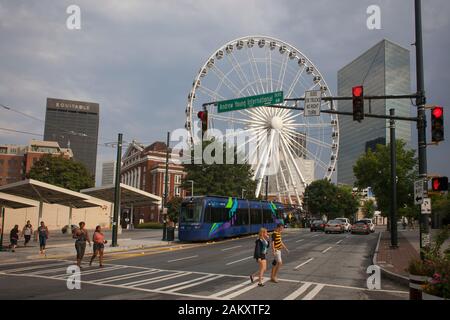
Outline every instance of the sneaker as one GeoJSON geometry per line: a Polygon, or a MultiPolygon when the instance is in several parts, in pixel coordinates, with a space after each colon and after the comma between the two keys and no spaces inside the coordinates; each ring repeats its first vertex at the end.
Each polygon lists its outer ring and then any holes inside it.
{"type": "Polygon", "coordinates": [[[264,283],[258,283],[258,286],[263,287],[264,285],[264,283]]]}
{"type": "Polygon", "coordinates": [[[253,275],[250,275],[250,279],[251,283],[254,283],[254,280],[253,275]]]}

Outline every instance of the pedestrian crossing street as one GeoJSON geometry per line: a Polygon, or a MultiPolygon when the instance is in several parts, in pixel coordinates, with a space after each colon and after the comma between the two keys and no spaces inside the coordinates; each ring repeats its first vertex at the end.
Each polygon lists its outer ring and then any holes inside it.
{"type": "MultiPolygon", "coordinates": [[[[83,263],[80,276],[81,288],[83,290],[83,284],[109,287],[172,295],[200,299],[215,299],[222,300],[239,299],[296,300],[313,300],[327,285],[322,284],[284,279],[280,279],[279,283],[273,283],[264,278],[265,287],[258,287],[256,282],[251,284],[248,276],[170,270],[113,264],[106,264],[102,269],[96,264],[91,267],[83,263]]],[[[20,276],[59,280],[65,288],[66,282],[73,280],[73,274],[69,272],[67,268],[74,265],[72,261],[62,260],[47,260],[43,262],[33,262],[0,266],[0,275],[20,276]]]]}

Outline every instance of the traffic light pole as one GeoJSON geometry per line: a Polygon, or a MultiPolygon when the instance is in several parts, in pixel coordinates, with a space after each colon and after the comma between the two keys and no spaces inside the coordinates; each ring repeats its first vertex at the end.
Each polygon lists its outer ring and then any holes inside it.
{"type": "MultiPolygon", "coordinates": [[[[390,221],[391,243],[391,248],[397,249],[398,247],[397,219],[397,177],[396,168],[397,164],[396,157],[396,147],[395,124],[395,120],[390,120],[390,143],[391,165],[391,183],[390,216],[390,221]]],[[[393,116],[395,115],[395,109],[390,109],[390,115],[393,116]]]]}
{"type": "MultiPolygon", "coordinates": [[[[418,148],[419,178],[423,179],[425,194],[427,191],[427,155],[426,150],[427,146],[426,139],[426,119],[425,108],[426,100],[424,84],[423,48],[422,31],[421,0],[415,0],[415,36],[416,40],[415,44],[416,48],[416,68],[417,96],[416,100],[417,110],[418,148]]],[[[428,243],[429,237],[429,232],[428,215],[420,214],[420,253],[422,260],[424,257],[422,250],[425,238],[428,243]]]]}
{"type": "Polygon", "coordinates": [[[113,223],[112,236],[112,240],[111,247],[117,247],[117,238],[119,223],[119,212],[121,208],[120,203],[121,203],[120,186],[120,178],[121,164],[122,142],[122,133],[119,133],[118,136],[117,154],[116,163],[115,187],[114,196],[114,206],[113,223]]]}

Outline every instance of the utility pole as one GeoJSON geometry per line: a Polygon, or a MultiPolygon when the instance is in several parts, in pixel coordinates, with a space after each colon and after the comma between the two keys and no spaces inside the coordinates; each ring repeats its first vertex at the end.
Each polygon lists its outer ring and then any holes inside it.
{"type": "Polygon", "coordinates": [[[169,150],[170,136],[170,132],[167,132],[166,154],[165,172],[164,193],[162,206],[164,223],[163,226],[163,239],[161,240],[165,241],[167,238],[167,217],[165,212],[166,204],[167,206],[168,188],[168,177],[169,167],[168,169],[169,163],[169,150]]]}
{"type": "Polygon", "coordinates": [[[265,183],[265,200],[268,201],[268,176],[266,176],[265,183]]]}
{"type": "Polygon", "coordinates": [[[3,251],[3,243],[4,231],[5,209],[3,206],[0,206],[0,213],[2,217],[1,231],[0,236],[0,251],[3,251]]]}
{"type": "MultiPolygon", "coordinates": [[[[390,216],[390,222],[391,244],[391,248],[398,248],[397,220],[397,213],[396,215],[397,207],[397,180],[396,167],[397,163],[396,158],[396,147],[395,124],[395,120],[390,120],[390,143],[391,165],[391,183],[390,216]]],[[[390,111],[390,116],[395,116],[395,109],[391,108],[390,111]]]]}
{"type": "MultiPolygon", "coordinates": [[[[425,108],[426,100],[424,84],[423,46],[422,33],[421,0],[415,0],[415,31],[416,61],[417,95],[416,102],[417,110],[418,148],[419,178],[423,180],[425,193],[427,193],[428,184],[427,181],[427,155],[426,150],[427,146],[426,139],[426,119],[425,108]]],[[[423,239],[429,239],[429,234],[428,215],[420,214],[420,249],[424,247],[423,239]]],[[[421,257],[423,260],[424,257],[421,249],[421,257]]],[[[428,195],[424,195],[425,198],[428,195]]]]}
{"type": "Polygon", "coordinates": [[[121,205],[120,184],[121,158],[122,148],[122,133],[118,133],[118,138],[117,150],[116,167],[115,183],[114,202],[113,226],[112,235],[112,242],[111,247],[117,247],[117,236],[119,224],[119,212],[121,208],[120,203],[121,205]]]}

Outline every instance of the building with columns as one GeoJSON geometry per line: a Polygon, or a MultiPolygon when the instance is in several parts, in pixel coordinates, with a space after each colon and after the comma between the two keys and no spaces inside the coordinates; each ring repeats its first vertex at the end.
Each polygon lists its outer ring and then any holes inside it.
{"type": "MultiPolygon", "coordinates": [[[[128,185],[164,198],[165,168],[167,145],[163,142],[155,142],[147,147],[133,140],[122,157],[121,178],[121,182],[128,185]]],[[[183,165],[176,162],[181,160],[179,154],[169,150],[169,166],[168,189],[168,200],[174,197],[186,197],[186,191],[181,188],[181,183],[186,174],[183,165]]],[[[134,208],[134,223],[154,221],[161,221],[160,208],[156,206],[134,208]]]]}

